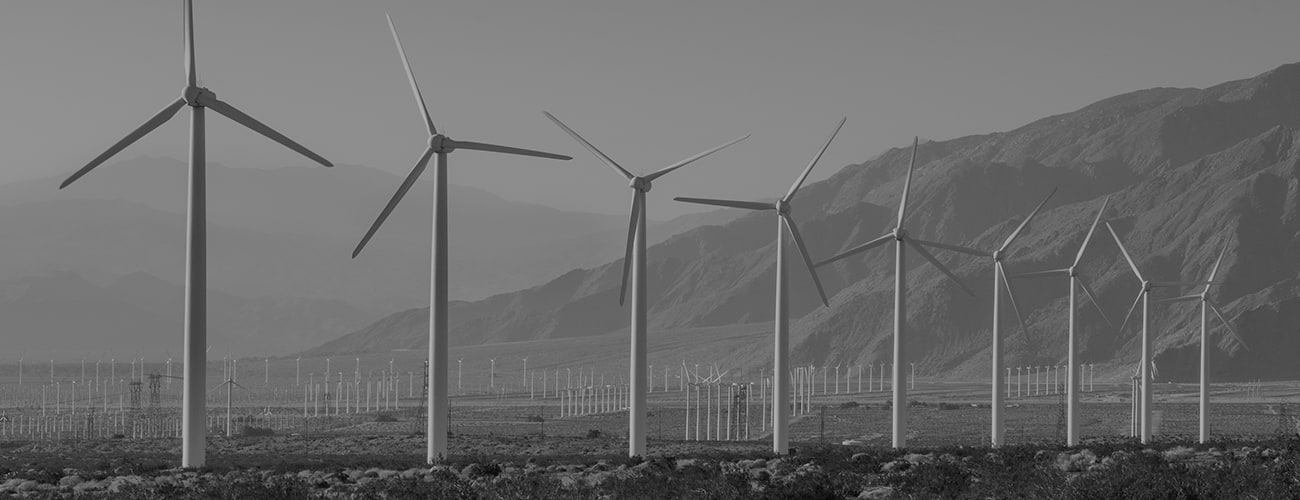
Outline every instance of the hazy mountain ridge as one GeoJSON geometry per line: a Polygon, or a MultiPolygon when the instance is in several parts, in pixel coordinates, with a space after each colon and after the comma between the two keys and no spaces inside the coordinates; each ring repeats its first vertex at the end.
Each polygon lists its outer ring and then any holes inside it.
{"type": "MultiPolygon", "coordinates": [[[[1112,196],[1108,216],[1147,276],[1159,279],[1204,277],[1226,236],[1231,246],[1212,296],[1238,327],[1251,349],[1215,350],[1216,372],[1233,377],[1300,375],[1300,367],[1281,362],[1266,370],[1260,361],[1294,351],[1297,331],[1285,321],[1299,314],[1296,297],[1300,152],[1296,146],[1300,117],[1300,65],[1291,64],[1255,77],[1201,89],[1152,89],[1121,95],[1005,132],[923,143],[919,149],[907,229],[918,237],[993,250],[1031,207],[1055,185],[1061,190],[1011,252],[1007,265],[1015,272],[1068,266],[1103,196],[1112,196]]],[[[763,321],[771,318],[774,223],[770,214],[748,214],[722,227],[701,227],[649,248],[651,347],[655,329],[763,321]]],[[[819,364],[864,363],[888,359],[892,338],[893,252],[888,247],[822,269],[832,308],[821,308],[799,259],[791,255],[792,315],[803,317],[794,327],[796,359],[819,364]]],[[[628,310],[616,307],[622,260],[593,269],[572,272],[542,286],[453,307],[453,343],[475,343],[600,334],[626,327],[628,310]]],[[[908,352],[924,373],[987,375],[991,260],[941,254],[981,297],[971,298],[909,251],[908,352]]],[[[896,148],[804,188],[795,201],[796,216],[817,260],[890,229],[911,148],[896,148]]],[[[1009,309],[1003,313],[1012,363],[1057,363],[1064,359],[1065,280],[1017,283],[1017,299],[1033,333],[1026,339],[1009,309]]],[[[1139,288],[1103,226],[1095,236],[1082,267],[1117,327],[1139,288]]],[[[1186,350],[1195,348],[1199,328],[1192,304],[1152,306],[1153,332],[1162,372],[1176,377],[1191,373],[1186,350]]],[[[1136,315],[1121,335],[1105,325],[1079,295],[1081,362],[1107,363],[1118,377],[1136,357],[1136,315]]],[[[387,322],[328,344],[331,349],[387,349],[389,345],[423,346],[427,332],[427,310],[400,312],[401,323],[387,322]]],[[[730,360],[743,365],[771,362],[762,358],[730,360]]]]}
{"type": "MultiPolygon", "coordinates": [[[[60,358],[115,352],[123,356],[134,353],[156,356],[169,352],[179,357],[183,345],[184,295],[182,286],[161,280],[147,273],[134,273],[115,280],[106,286],[97,286],[73,273],[63,272],[0,282],[0,313],[4,318],[3,335],[12,353],[30,352],[39,355],[51,353],[60,358]]],[[[218,292],[208,295],[208,342],[217,352],[248,356],[286,353],[301,345],[319,342],[351,331],[371,321],[374,317],[337,301],[307,299],[295,300],[248,299],[218,292]]]]}
{"type": "MultiPolygon", "coordinates": [[[[306,297],[342,300],[364,309],[385,313],[427,303],[431,209],[431,182],[418,183],[359,258],[351,260],[350,253],[402,180],[398,176],[368,167],[345,165],[337,167],[229,168],[214,164],[208,166],[209,220],[214,225],[253,232],[210,237],[211,244],[236,251],[233,255],[210,250],[211,258],[234,258],[245,264],[222,270],[212,285],[239,295],[280,299],[306,297]],[[264,240],[293,241],[296,245],[274,245],[274,254],[254,253],[239,236],[254,233],[264,240]],[[268,283],[267,272],[275,275],[275,283],[268,283]]],[[[568,269],[597,265],[620,252],[627,224],[625,215],[565,211],[540,205],[508,201],[478,188],[455,185],[451,194],[452,290],[458,297],[479,298],[548,281],[568,269]]],[[[57,190],[59,176],[0,185],[0,212],[18,212],[38,218],[32,207],[61,211],[88,201],[118,202],[95,205],[93,211],[112,210],[132,204],[176,216],[148,215],[149,225],[167,219],[169,230],[165,262],[183,262],[187,169],[182,161],[166,158],[144,157],[106,165],[67,189],[57,190]]],[[[75,249],[100,247],[103,232],[72,218],[63,223],[40,222],[45,228],[23,228],[23,244],[50,246],[40,235],[74,226],[63,243],[75,249]]],[[[131,257],[85,254],[82,275],[111,279],[135,271],[146,271],[179,283],[182,279],[145,264],[131,265],[131,257]]],[[[714,211],[651,224],[660,237],[703,223],[729,220],[729,213],[714,211]]],[[[22,255],[9,255],[0,267],[0,277],[17,277],[33,262],[22,255]]],[[[151,247],[136,246],[138,252],[162,256],[151,247]]],[[[123,219],[139,230],[146,230],[143,224],[123,219]]],[[[12,239],[5,226],[0,223],[0,234],[12,239]]],[[[114,216],[93,213],[89,218],[114,216]]],[[[61,265],[55,259],[44,265],[61,265]]]]}

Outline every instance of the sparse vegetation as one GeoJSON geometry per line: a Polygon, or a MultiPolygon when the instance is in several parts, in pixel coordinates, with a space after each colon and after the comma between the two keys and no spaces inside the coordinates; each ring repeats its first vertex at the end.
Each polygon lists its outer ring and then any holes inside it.
{"type": "Polygon", "coordinates": [[[627,457],[611,448],[600,454],[539,456],[463,455],[429,468],[416,456],[350,455],[297,455],[232,453],[212,456],[211,466],[195,470],[172,469],[173,454],[163,453],[125,455],[108,449],[83,454],[43,451],[40,444],[26,443],[21,453],[0,453],[0,496],[13,495],[35,498],[287,498],[724,498],[1022,498],[1300,498],[1300,436],[1258,441],[1221,441],[1206,446],[1174,441],[1145,446],[1130,440],[1097,441],[1075,448],[1038,444],[997,448],[955,446],[907,450],[801,443],[795,455],[779,457],[760,451],[736,453],[700,447],[688,455],[627,457]]]}

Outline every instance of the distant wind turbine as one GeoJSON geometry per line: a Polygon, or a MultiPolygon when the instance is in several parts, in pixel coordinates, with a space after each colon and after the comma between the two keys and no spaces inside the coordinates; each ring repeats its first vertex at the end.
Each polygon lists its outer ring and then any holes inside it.
{"type": "Polygon", "coordinates": [[[1146,444],[1151,440],[1151,408],[1152,400],[1151,385],[1152,377],[1145,371],[1152,365],[1151,346],[1149,332],[1150,322],[1149,307],[1151,291],[1156,288],[1174,288],[1199,285],[1197,282],[1160,282],[1147,280],[1142,274],[1111,224],[1107,221],[1106,226],[1134,274],[1141,283],[1141,287],[1133,304],[1126,315],[1118,331],[1122,333],[1134,311],[1140,303],[1142,307],[1140,376],[1139,433],[1141,443],[1146,444]]]}
{"type": "Polygon", "coordinates": [[[1201,346],[1200,354],[1199,407],[1198,415],[1199,419],[1199,443],[1206,443],[1209,439],[1209,421],[1208,417],[1209,403],[1209,356],[1208,319],[1207,310],[1212,311],[1222,322],[1226,330],[1234,340],[1244,347],[1248,348],[1243,340],[1224,316],[1214,302],[1210,301],[1208,294],[1216,276],[1222,260],[1228,248],[1226,241],[1211,270],[1204,289],[1198,294],[1187,295],[1168,299],[1159,300],[1156,302],[1179,302],[1196,300],[1200,302],[1201,346]]]}
{"type": "Polygon", "coordinates": [[[447,448],[448,370],[448,230],[448,206],[447,185],[448,155],[458,149],[475,150],[562,160],[570,160],[569,156],[485,143],[454,140],[436,129],[421,93],[393,22],[388,15],[388,22],[420,113],[429,135],[427,147],[410,172],[352,253],[353,259],[357,256],[424,171],[430,159],[434,159],[433,237],[431,274],[429,358],[427,432],[427,461],[431,463],[446,459],[447,448]]]}
{"type": "Polygon", "coordinates": [[[188,206],[185,341],[182,441],[182,467],[199,467],[205,464],[204,444],[205,440],[206,354],[202,349],[206,342],[206,236],[205,109],[210,109],[327,167],[332,165],[329,161],[216,97],[209,89],[197,86],[193,29],[192,0],[184,0],[184,35],[186,82],[182,95],[64,181],[59,189],[66,187],[170,119],[185,105],[191,108],[189,199],[188,206]]]}
{"type": "Polygon", "coordinates": [[[234,387],[238,387],[243,390],[251,392],[232,378],[228,377],[223,383],[216,386],[212,389],[213,393],[223,387],[227,388],[226,415],[226,437],[233,437],[232,412],[232,396],[234,387]]]}
{"type": "Polygon", "coordinates": [[[1023,331],[1028,337],[1028,330],[1015,300],[1011,284],[1007,277],[1004,264],[1007,249],[1028,225],[1033,218],[1052,197],[1058,189],[1054,189],[1029,213],[999,247],[991,253],[971,250],[954,246],[947,248],[954,251],[982,257],[991,257],[994,265],[992,310],[993,314],[991,356],[992,360],[991,395],[991,427],[990,440],[991,446],[1002,446],[1004,439],[1004,421],[1003,416],[1004,398],[1000,388],[1004,383],[1004,366],[1000,317],[1001,310],[1000,299],[1005,291],[1023,331]]]}
{"type": "MultiPolygon", "coordinates": [[[[1068,298],[1067,369],[1067,446],[1076,446],[1079,442],[1079,402],[1078,389],[1080,382],[1076,360],[1076,355],[1078,344],[1076,336],[1076,285],[1081,288],[1108,326],[1113,326],[1101,308],[1092,289],[1080,275],[1078,267],[1098,226],[1104,215],[1109,197],[1103,201],[1080,247],[1072,264],[1066,268],[1020,274],[1012,276],[1012,280],[1032,278],[1064,276],[1069,278],[1068,298]]],[[[994,432],[999,432],[1003,429],[999,428],[994,432]]]]}
{"type": "Polygon", "coordinates": [[[891,231],[875,239],[847,250],[814,266],[819,267],[883,245],[891,241],[895,242],[895,291],[892,383],[892,444],[894,448],[906,447],[906,435],[908,402],[906,398],[907,386],[903,381],[905,376],[904,369],[907,363],[905,354],[906,310],[905,303],[907,290],[905,256],[908,245],[937,268],[969,295],[976,296],[957,276],[940,262],[926,247],[971,253],[978,250],[953,245],[926,241],[910,236],[904,228],[907,212],[907,202],[920,138],[915,138],[899,207],[896,227],[891,231]]]}
{"type": "Polygon", "coordinates": [[[749,137],[746,135],[641,177],[633,174],[618,164],[549,112],[543,112],[546,116],[589,151],[624,177],[634,191],[632,202],[620,293],[620,306],[624,302],[628,286],[628,278],[631,271],[632,292],[630,377],[632,381],[632,394],[629,412],[629,456],[644,456],[647,428],[646,392],[648,379],[647,368],[646,326],[647,322],[646,263],[646,207],[645,196],[656,179],[749,137]]]}
{"type": "MultiPolygon", "coordinates": [[[[846,122],[843,118],[785,195],[775,203],[679,197],[674,200],[691,203],[765,211],[772,210],[777,216],[778,233],[776,247],[776,291],[774,349],[774,373],[789,373],[789,327],[788,307],[789,295],[785,258],[786,232],[793,239],[811,276],[824,305],[828,305],[827,298],[804,241],[790,213],[792,208],[790,203],[812,169],[817,163],[846,122]]],[[[772,410],[773,431],[772,436],[773,453],[784,454],[788,452],[789,389],[787,377],[773,377],[774,403],[772,410]]]]}

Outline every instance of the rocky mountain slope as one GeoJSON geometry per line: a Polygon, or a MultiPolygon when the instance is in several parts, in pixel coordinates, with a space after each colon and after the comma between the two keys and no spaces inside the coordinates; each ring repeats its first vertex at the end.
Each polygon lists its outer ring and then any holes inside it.
{"type": "MultiPolygon", "coordinates": [[[[1112,97],[1070,113],[1048,117],[1011,131],[921,143],[908,225],[914,237],[992,249],[1053,186],[1061,190],[1013,249],[1007,263],[1014,273],[1067,266],[1104,196],[1111,199],[1108,217],[1146,275],[1161,280],[1203,278],[1223,244],[1229,249],[1212,295],[1249,345],[1246,350],[1215,331],[1215,376],[1238,379],[1300,376],[1300,366],[1288,361],[1300,349],[1298,263],[1300,241],[1300,64],[1289,64],[1252,78],[1201,89],[1150,89],[1112,97]]],[[[769,214],[747,214],[725,225],[700,227],[649,248],[651,330],[770,321],[772,313],[775,223],[769,214]]],[[[892,340],[893,252],[876,251],[822,268],[832,307],[822,308],[797,258],[790,262],[795,355],[800,362],[822,364],[879,362],[888,359],[892,340]]],[[[604,334],[626,327],[628,310],[617,307],[621,260],[592,269],[571,271],[544,285],[452,306],[452,343],[469,344],[604,334]]],[[[971,299],[916,255],[909,254],[908,351],[922,373],[958,376],[987,376],[992,271],[990,259],[940,254],[980,296],[971,299]]],[[[795,201],[796,216],[816,260],[889,230],[910,152],[901,146],[804,188],[795,201]]],[[[1100,374],[1126,378],[1137,356],[1137,321],[1115,330],[1140,287],[1105,231],[1095,238],[1083,265],[1113,326],[1109,326],[1080,300],[1082,361],[1099,363],[1100,374]]],[[[1065,281],[1018,282],[1016,298],[1030,328],[1027,336],[1009,321],[1006,332],[1012,365],[1061,364],[1065,355],[1065,281]]],[[[1153,305],[1152,332],[1162,376],[1192,378],[1200,324],[1194,304],[1153,305]]],[[[416,347],[425,344],[427,310],[404,311],[314,350],[320,352],[416,347]]],[[[770,358],[746,356],[727,361],[748,368],[770,362],[770,358]]],[[[710,196],[706,187],[683,196],[710,196]]]]}

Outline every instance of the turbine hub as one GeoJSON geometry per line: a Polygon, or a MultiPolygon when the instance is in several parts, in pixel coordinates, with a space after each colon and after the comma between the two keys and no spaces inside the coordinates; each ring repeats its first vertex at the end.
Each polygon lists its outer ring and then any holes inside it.
{"type": "Polygon", "coordinates": [[[453,143],[450,138],[443,134],[435,134],[429,137],[429,147],[436,153],[449,153],[455,150],[453,143]]]}
{"type": "Polygon", "coordinates": [[[203,98],[215,99],[215,93],[206,88],[194,86],[188,86],[183,91],[183,98],[186,102],[186,104],[192,107],[203,107],[203,104],[199,101],[203,98]]]}
{"type": "Polygon", "coordinates": [[[644,177],[636,176],[628,183],[630,187],[638,191],[645,193],[650,191],[652,187],[652,182],[644,177]]]}
{"type": "Polygon", "coordinates": [[[1076,268],[1077,267],[1071,266],[1068,270],[1068,276],[1072,278],[1074,278],[1078,277],[1078,272],[1076,268]]]}
{"type": "Polygon", "coordinates": [[[903,241],[906,237],[907,233],[905,229],[900,226],[895,228],[893,232],[894,238],[898,241],[903,241]]]}
{"type": "Polygon", "coordinates": [[[775,205],[775,209],[779,215],[788,215],[792,212],[792,207],[788,201],[778,200],[775,205]]]}
{"type": "Polygon", "coordinates": [[[1005,254],[1003,250],[999,249],[994,251],[992,257],[996,262],[1001,262],[1005,259],[1005,254]]]}
{"type": "Polygon", "coordinates": [[[1149,281],[1144,281],[1143,284],[1143,291],[1146,292],[1150,292],[1153,288],[1153,283],[1149,281]]]}

